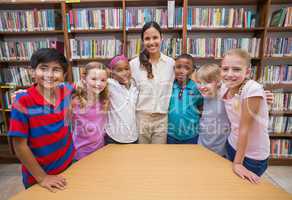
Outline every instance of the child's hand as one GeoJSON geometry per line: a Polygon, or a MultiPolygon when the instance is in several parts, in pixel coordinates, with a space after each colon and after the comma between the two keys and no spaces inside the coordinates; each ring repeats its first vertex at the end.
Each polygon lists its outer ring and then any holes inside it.
{"type": "Polygon", "coordinates": [[[266,100],[267,98],[267,103],[268,105],[272,105],[274,102],[274,95],[271,91],[267,90],[265,90],[266,100]]]}
{"type": "Polygon", "coordinates": [[[260,177],[255,174],[247,169],[241,164],[235,163],[233,163],[233,170],[235,173],[236,174],[243,179],[247,179],[252,183],[258,184],[260,181],[260,177]]]}
{"type": "Polygon", "coordinates": [[[56,192],[56,189],[63,190],[67,184],[65,178],[61,176],[53,175],[46,175],[39,183],[39,185],[47,189],[52,192],[56,192]]]}

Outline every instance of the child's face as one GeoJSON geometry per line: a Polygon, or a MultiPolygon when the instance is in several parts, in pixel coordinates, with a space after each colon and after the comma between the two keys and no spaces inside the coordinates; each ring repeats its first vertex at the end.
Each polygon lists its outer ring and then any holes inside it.
{"type": "Polygon", "coordinates": [[[155,54],[160,52],[160,48],[162,39],[160,34],[159,31],[152,27],[151,27],[145,31],[143,37],[143,43],[146,50],[151,54],[155,54]]]}
{"type": "Polygon", "coordinates": [[[95,94],[97,95],[104,90],[107,84],[107,74],[105,70],[101,69],[92,68],[94,69],[90,69],[85,77],[84,82],[86,86],[87,92],[91,94],[95,94]]]}
{"type": "Polygon", "coordinates": [[[63,67],[57,62],[54,61],[46,63],[41,63],[37,65],[36,69],[34,71],[34,76],[35,80],[39,87],[40,87],[47,90],[55,89],[57,86],[59,84],[64,81],[64,72],[63,67]]]}
{"type": "Polygon", "coordinates": [[[117,62],[114,67],[112,71],[112,75],[113,79],[117,80],[120,84],[124,85],[128,85],[130,81],[131,77],[131,73],[129,65],[130,64],[126,61],[120,60],[122,61],[117,62]]]}
{"type": "Polygon", "coordinates": [[[236,88],[240,86],[246,78],[248,78],[250,74],[250,68],[251,67],[247,66],[246,61],[242,58],[236,55],[228,55],[227,57],[226,55],[222,61],[221,68],[221,76],[224,83],[225,83],[228,88],[236,88]]]}
{"type": "Polygon", "coordinates": [[[193,62],[190,60],[185,58],[181,58],[177,60],[176,59],[175,66],[175,79],[179,82],[183,82],[189,79],[191,74],[193,73],[193,62]]]}
{"type": "Polygon", "coordinates": [[[218,87],[219,83],[218,81],[214,81],[208,82],[201,80],[197,80],[198,88],[201,93],[203,97],[210,97],[208,98],[216,97],[217,95],[218,87]]]}

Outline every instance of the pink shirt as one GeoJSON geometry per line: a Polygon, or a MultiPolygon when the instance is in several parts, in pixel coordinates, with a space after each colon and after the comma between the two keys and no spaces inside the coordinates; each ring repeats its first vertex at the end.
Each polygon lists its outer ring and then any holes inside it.
{"type": "Polygon", "coordinates": [[[104,129],[106,122],[106,112],[103,111],[99,102],[97,104],[84,109],[80,109],[78,105],[73,111],[72,124],[73,122],[73,137],[74,145],[76,149],[76,153],[74,159],[79,160],[100,148],[104,146],[104,136],[105,132],[104,129]]]}
{"type": "MultiPolygon", "coordinates": [[[[230,145],[235,149],[237,149],[237,145],[239,134],[239,130],[241,111],[241,104],[243,100],[252,97],[262,97],[263,99],[261,100],[259,112],[255,118],[253,123],[249,134],[247,146],[245,154],[246,157],[257,160],[263,160],[268,158],[270,151],[270,142],[268,132],[268,124],[269,120],[268,107],[264,90],[260,84],[253,80],[249,80],[245,85],[242,90],[242,94],[239,96],[237,95],[230,99],[224,99],[226,111],[229,119],[231,123],[231,132],[228,138],[230,145]]],[[[222,98],[228,90],[224,84],[221,91],[222,93],[222,98]]]]}

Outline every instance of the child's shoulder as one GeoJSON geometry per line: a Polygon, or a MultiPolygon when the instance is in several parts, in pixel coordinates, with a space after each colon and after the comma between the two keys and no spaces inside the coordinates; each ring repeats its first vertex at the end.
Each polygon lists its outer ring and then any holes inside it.
{"type": "Polygon", "coordinates": [[[259,96],[264,96],[264,90],[262,85],[257,82],[253,80],[248,80],[244,86],[242,90],[242,97],[245,98],[243,97],[259,96]]]}
{"type": "Polygon", "coordinates": [[[61,83],[57,86],[61,89],[65,89],[71,91],[73,91],[76,86],[73,84],[68,82],[65,82],[61,83]]]}

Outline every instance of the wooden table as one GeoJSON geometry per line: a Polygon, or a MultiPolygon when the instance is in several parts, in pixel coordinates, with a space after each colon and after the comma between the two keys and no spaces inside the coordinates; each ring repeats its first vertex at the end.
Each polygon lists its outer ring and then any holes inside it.
{"type": "Polygon", "coordinates": [[[263,178],[260,184],[254,185],[236,176],[231,169],[231,163],[217,155],[198,145],[108,145],[73,165],[63,174],[66,178],[68,183],[67,189],[53,194],[37,185],[17,195],[12,199],[34,200],[47,199],[73,200],[75,199],[124,200],[225,200],[291,200],[292,196],[287,193],[283,190],[275,187],[263,178]]]}

